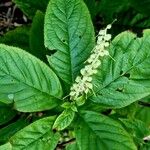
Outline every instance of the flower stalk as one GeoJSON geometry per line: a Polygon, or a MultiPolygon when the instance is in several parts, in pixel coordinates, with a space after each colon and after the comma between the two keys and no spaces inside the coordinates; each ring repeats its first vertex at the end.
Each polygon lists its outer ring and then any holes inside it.
{"type": "Polygon", "coordinates": [[[92,78],[92,76],[98,72],[98,68],[101,64],[101,58],[109,55],[109,52],[107,51],[107,47],[108,49],[111,38],[111,34],[109,34],[108,35],[107,30],[111,28],[111,24],[109,24],[104,30],[100,30],[100,32],[98,33],[96,45],[91,52],[91,54],[90,56],[85,63],[86,63],[86,65],[82,70],[81,68],[80,74],[82,74],[75,79],[75,83],[72,86],[70,92],[70,100],[75,100],[79,98],[79,97],[83,95],[87,95],[90,91],[93,91],[92,78]]]}

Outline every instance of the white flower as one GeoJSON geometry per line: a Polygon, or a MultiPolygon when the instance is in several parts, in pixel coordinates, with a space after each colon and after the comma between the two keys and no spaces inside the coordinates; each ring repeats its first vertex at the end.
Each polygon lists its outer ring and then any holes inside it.
{"type": "Polygon", "coordinates": [[[100,60],[98,60],[94,62],[93,67],[95,69],[99,67],[101,63],[100,60]]]}
{"type": "MultiPolygon", "coordinates": [[[[108,25],[107,25],[106,29],[111,29],[112,25],[110,24],[108,25]]],[[[114,19],[114,21],[115,21],[115,20],[114,19]]]]}
{"type": "Polygon", "coordinates": [[[86,75],[86,69],[84,68],[85,69],[81,69],[80,73],[82,74],[80,75],[84,75],[82,76],[86,75]]]}
{"type": "Polygon", "coordinates": [[[74,96],[76,94],[75,91],[71,91],[70,94],[70,96],[74,96]]]}
{"type": "Polygon", "coordinates": [[[77,83],[81,81],[81,77],[77,76],[77,78],[75,80],[77,83]]]}
{"type": "Polygon", "coordinates": [[[101,36],[102,34],[102,36],[106,34],[107,30],[106,29],[104,30],[100,30],[99,34],[97,34],[101,36]]]}
{"type": "Polygon", "coordinates": [[[71,90],[69,95],[71,100],[75,100],[80,97],[80,96],[84,94],[88,94],[91,90],[93,90],[92,80],[92,76],[98,72],[98,68],[101,64],[101,63],[100,59],[104,56],[110,55],[109,54],[108,50],[107,52],[107,47],[109,46],[109,42],[111,38],[111,35],[109,34],[107,34],[107,30],[111,28],[111,24],[110,24],[103,30],[102,30],[98,33],[97,42],[96,46],[95,46],[91,52],[91,54],[89,58],[88,58],[86,62],[87,64],[84,68],[80,70],[81,76],[79,76],[75,79],[75,83],[72,85],[71,90]]]}
{"type": "Polygon", "coordinates": [[[111,35],[109,34],[107,34],[104,38],[104,40],[109,41],[111,39],[111,35]]]}

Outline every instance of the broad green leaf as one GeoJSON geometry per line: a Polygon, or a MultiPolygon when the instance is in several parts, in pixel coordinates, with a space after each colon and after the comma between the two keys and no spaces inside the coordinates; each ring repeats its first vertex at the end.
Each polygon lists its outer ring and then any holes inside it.
{"type": "Polygon", "coordinates": [[[57,118],[54,123],[53,128],[59,131],[60,130],[62,130],[69,126],[73,120],[75,115],[75,112],[71,109],[65,109],[57,118]]]}
{"type": "Polygon", "coordinates": [[[11,137],[12,136],[17,132],[23,128],[27,125],[28,125],[28,122],[27,121],[23,119],[18,119],[20,120],[15,121],[17,122],[11,123],[3,128],[0,129],[0,144],[3,143],[3,144],[7,142],[8,142],[11,137]]]}
{"type": "Polygon", "coordinates": [[[18,27],[15,29],[8,32],[1,37],[0,36],[0,41],[1,45],[2,43],[10,46],[13,46],[21,48],[27,51],[29,51],[29,33],[30,27],[28,26],[21,26],[23,27],[18,27]]]}
{"type": "Polygon", "coordinates": [[[2,125],[8,122],[14,118],[16,114],[16,111],[7,106],[1,105],[0,106],[0,125],[2,125]]]}
{"type": "Polygon", "coordinates": [[[54,150],[60,137],[61,136],[57,133],[53,134],[51,126],[52,127],[55,117],[45,117],[45,118],[38,120],[28,126],[24,128],[18,132],[13,136],[9,140],[12,146],[12,150],[23,150],[21,149],[30,150],[54,150]]]}
{"type": "Polygon", "coordinates": [[[13,1],[17,6],[18,7],[30,18],[34,18],[33,17],[35,14],[37,10],[41,10],[41,11],[45,12],[47,5],[49,1],[50,0],[13,0],[13,1]]]}
{"type": "Polygon", "coordinates": [[[140,99],[149,95],[150,93],[150,53],[149,49],[150,45],[150,30],[145,30],[144,33],[143,37],[139,38],[138,38],[132,33],[128,31],[120,34],[113,40],[111,45],[109,49],[110,54],[115,60],[115,61],[112,59],[108,57],[103,59],[102,64],[99,69],[98,73],[94,78],[93,86],[94,85],[95,85],[94,90],[96,94],[96,96],[91,96],[90,99],[91,100],[96,103],[100,104],[103,106],[105,106],[113,108],[119,108],[127,106],[132,103],[140,99]]]}
{"type": "Polygon", "coordinates": [[[26,52],[18,48],[8,46],[4,45],[0,45],[0,84],[1,88],[0,93],[0,101],[7,104],[14,103],[13,106],[16,110],[24,112],[29,112],[40,111],[49,109],[53,108],[59,104],[59,99],[62,95],[62,91],[60,83],[57,77],[49,67],[48,67],[42,62],[33,56],[26,52]]]}
{"type": "Polygon", "coordinates": [[[0,146],[0,150],[12,150],[12,147],[10,143],[6,143],[6,144],[0,146]]]}
{"type": "Polygon", "coordinates": [[[33,19],[32,26],[30,32],[30,43],[29,41],[30,45],[31,53],[35,56],[39,58],[44,61],[46,61],[46,50],[44,44],[44,15],[41,11],[37,11],[36,14],[33,19]]]}
{"type": "Polygon", "coordinates": [[[80,150],[100,150],[98,149],[107,150],[136,150],[136,148],[132,139],[119,123],[115,121],[110,118],[105,116],[98,113],[93,112],[89,111],[82,111],[78,120],[75,132],[76,137],[76,141],[78,145],[80,150]]]}
{"type": "Polygon", "coordinates": [[[48,56],[48,60],[50,65],[60,78],[64,81],[69,84],[73,83],[75,78],[79,73],[80,70],[84,65],[85,60],[87,59],[94,45],[94,31],[90,16],[88,10],[86,6],[83,2],[82,0],[50,0],[50,2],[47,9],[45,18],[44,35],[45,46],[50,50],[56,50],[56,53],[51,56],[48,56]]]}
{"type": "Polygon", "coordinates": [[[140,100],[140,101],[145,103],[150,104],[150,95],[146,97],[140,100]]]}
{"type": "Polygon", "coordinates": [[[88,110],[96,112],[100,112],[98,113],[108,111],[111,109],[107,109],[107,108],[92,102],[93,101],[87,100],[84,106],[83,104],[80,108],[82,110],[88,110]]]}
{"type": "Polygon", "coordinates": [[[135,116],[135,118],[136,118],[143,121],[145,124],[146,122],[146,125],[150,126],[150,108],[149,107],[145,107],[141,106],[137,109],[135,116]]]}
{"type": "Polygon", "coordinates": [[[66,150],[79,150],[78,145],[77,147],[77,143],[70,143],[72,144],[68,144],[65,149],[66,150]]]}
{"type": "Polygon", "coordinates": [[[149,144],[150,147],[150,143],[148,143],[144,142],[144,138],[150,135],[150,130],[147,125],[143,122],[139,120],[135,120],[134,118],[134,120],[124,119],[120,119],[123,123],[127,129],[127,130],[131,135],[134,139],[135,143],[136,143],[137,147],[143,147],[148,144],[149,144]]]}
{"type": "Polygon", "coordinates": [[[137,106],[138,108],[137,103],[133,103],[125,107],[118,109],[113,110],[117,113],[114,115],[120,116],[118,117],[129,118],[134,118],[135,114],[137,110],[137,106]]]}

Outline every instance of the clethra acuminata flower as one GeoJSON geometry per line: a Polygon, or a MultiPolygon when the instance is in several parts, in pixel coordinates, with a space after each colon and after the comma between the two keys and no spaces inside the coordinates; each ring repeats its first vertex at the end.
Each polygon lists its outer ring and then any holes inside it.
{"type": "Polygon", "coordinates": [[[91,52],[91,54],[89,58],[88,58],[86,62],[86,66],[82,69],[81,68],[80,74],[82,74],[75,79],[75,83],[72,85],[71,90],[69,95],[71,100],[75,100],[81,96],[85,94],[86,96],[87,94],[87,93],[93,90],[92,80],[92,76],[98,72],[98,68],[101,64],[101,58],[110,54],[109,53],[107,50],[108,47],[111,39],[111,35],[109,34],[107,34],[107,30],[111,28],[111,24],[109,24],[104,30],[100,30],[100,32],[98,33],[96,45],[91,52]]]}

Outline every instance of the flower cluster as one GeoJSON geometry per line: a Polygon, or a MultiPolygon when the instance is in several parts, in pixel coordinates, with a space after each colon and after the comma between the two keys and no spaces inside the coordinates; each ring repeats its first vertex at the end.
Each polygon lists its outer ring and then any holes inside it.
{"type": "Polygon", "coordinates": [[[107,34],[107,30],[111,28],[111,24],[109,24],[104,30],[100,30],[100,33],[99,31],[96,45],[91,52],[91,54],[89,58],[88,58],[86,62],[87,64],[82,70],[81,68],[80,74],[81,72],[81,76],[78,76],[75,81],[71,88],[70,97],[71,100],[75,100],[82,95],[85,94],[87,95],[88,92],[92,90],[93,90],[92,79],[92,75],[96,74],[98,68],[101,64],[100,58],[104,56],[109,55],[109,52],[106,50],[109,45],[109,42],[111,38],[111,35],[109,34],[107,34]]]}

